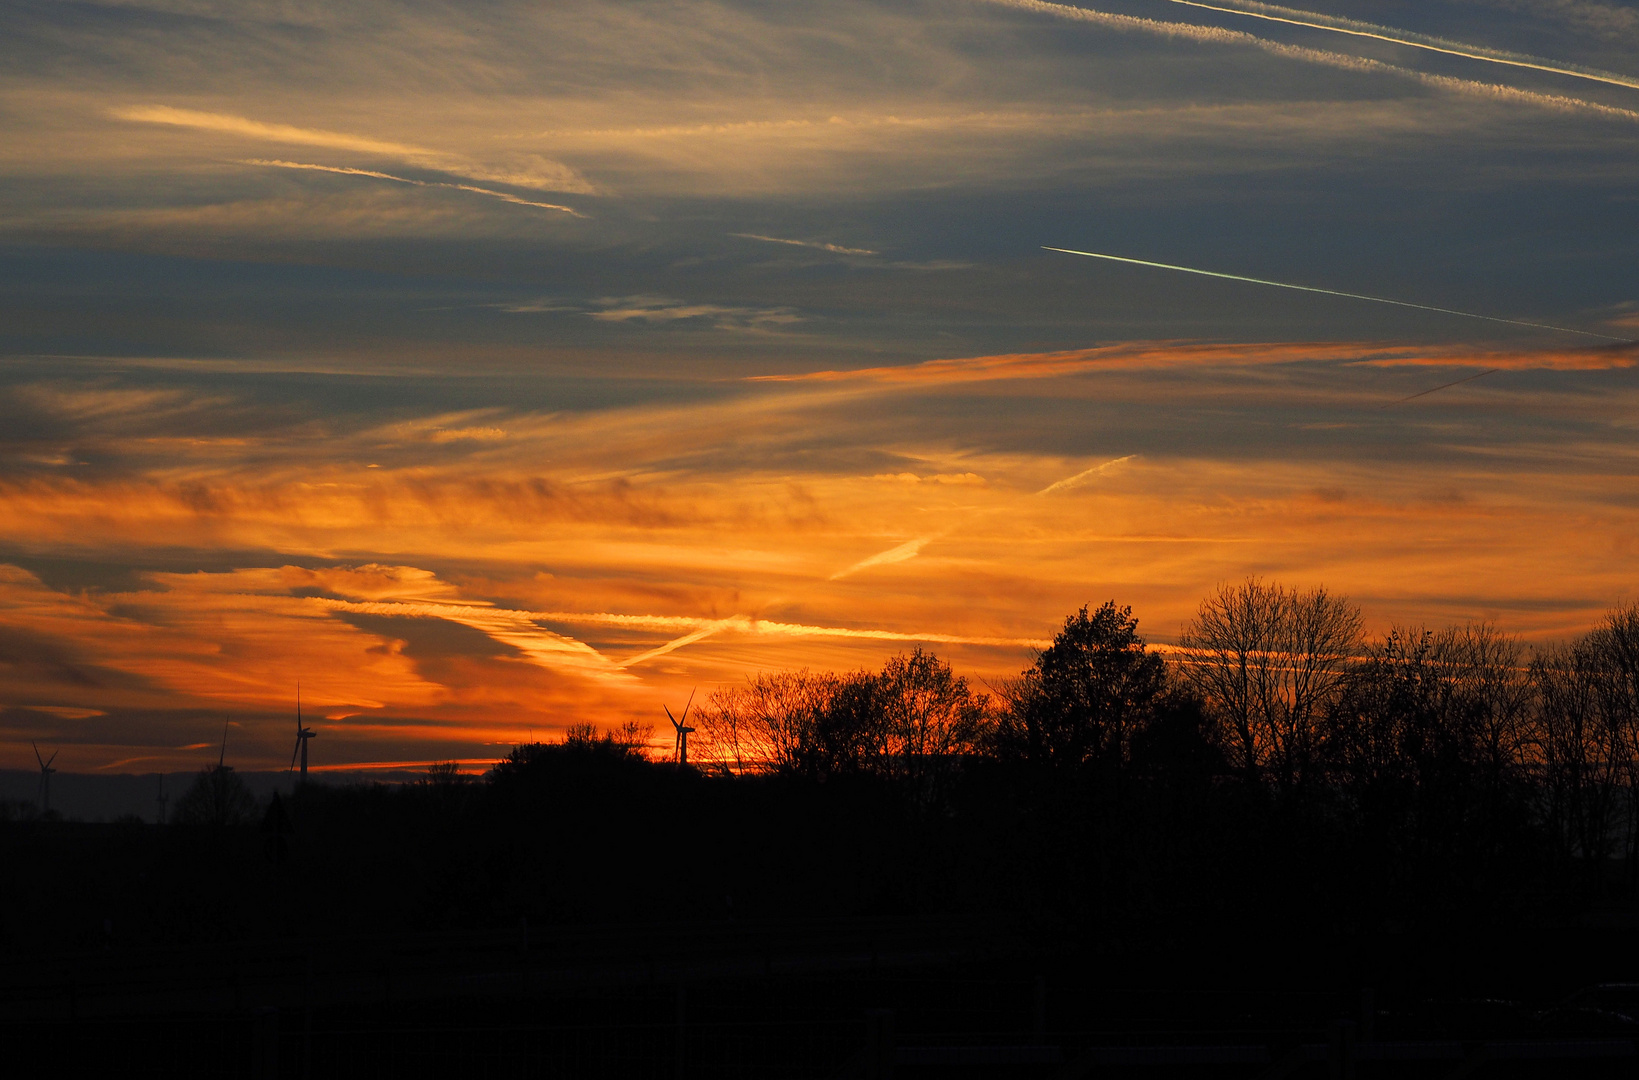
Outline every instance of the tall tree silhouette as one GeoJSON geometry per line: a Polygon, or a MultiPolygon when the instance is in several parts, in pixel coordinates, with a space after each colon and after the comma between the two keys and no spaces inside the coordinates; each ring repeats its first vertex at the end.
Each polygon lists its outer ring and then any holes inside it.
{"type": "Polygon", "coordinates": [[[1225,750],[1250,783],[1257,783],[1268,769],[1283,790],[1294,789],[1314,755],[1318,720],[1339,691],[1361,639],[1361,617],[1358,607],[1320,587],[1303,592],[1251,578],[1238,585],[1223,585],[1203,602],[1179,640],[1184,651],[1182,670],[1224,729],[1225,750]]]}
{"type": "Polygon", "coordinates": [[[1130,607],[1116,607],[1112,600],[1090,615],[1086,606],[1066,620],[1064,627],[1021,678],[1006,688],[1008,706],[998,728],[997,741],[1002,753],[1041,764],[1077,765],[1094,764],[1116,769],[1127,760],[1133,736],[1149,716],[1166,687],[1167,673],[1162,657],[1146,650],[1130,607]]]}

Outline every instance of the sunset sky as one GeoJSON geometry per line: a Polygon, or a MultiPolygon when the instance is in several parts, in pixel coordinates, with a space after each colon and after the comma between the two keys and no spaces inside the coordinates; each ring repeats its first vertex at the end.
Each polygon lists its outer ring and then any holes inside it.
{"type": "Polygon", "coordinates": [[[976,679],[1014,674],[1081,604],[1131,603],[1149,640],[1169,643],[1209,589],[1251,575],[1348,594],[1374,629],[1489,618],[1535,642],[1573,635],[1639,588],[1639,111],[1639,4],[1614,0],[1317,1],[1300,11],[1237,0],[826,2],[384,3],[294,0],[12,0],[0,21],[0,767],[32,767],[35,740],[67,771],[186,769],[212,761],[226,719],[231,764],[284,768],[299,678],[317,765],[488,759],[573,723],[657,722],[688,697],[766,669],[857,669],[921,644],[976,679]],[[1050,252],[1047,245],[1482,314],[1490,320],[1050,252]]]}

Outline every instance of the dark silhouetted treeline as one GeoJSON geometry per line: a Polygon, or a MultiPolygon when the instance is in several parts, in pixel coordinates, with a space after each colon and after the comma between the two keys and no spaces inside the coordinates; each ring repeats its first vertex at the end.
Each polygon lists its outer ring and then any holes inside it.
{"type": "Polygon", "coordinates": [[[562,742],[521,745],[481,778],[436,766],[415,785],[330,787],[316,782],[252,811],[230,771],[206,771],[166,827],[14,821],[0,825],[8,873],[0,890],[0,945],[20,953],[52,943],[149,944],[348,933],[664,919],[718,922],[806,917],[960,915],[1007,923],[1040,940],[1118,950],[1177,942],[1225,956],[1261,957],[1304,943],[1428,934],[1496,935],[1625,915],[1639,890],[1639,608],[1620,608],[1575,643],[1533,653],[1488,623],[1365,639],[1358,610],[1341,597],[1247,580],[1208,597],[1174,649],[1147,648],[1131,610],[1111,604],[1074,613],[1028,671],[1000,684],[976,686],[921,649],[891,658],[876,672],[773,672],[718,691],[695,713],[689,763],[657,759],[647,729],[605,732],[582,718],[562,742]]]}

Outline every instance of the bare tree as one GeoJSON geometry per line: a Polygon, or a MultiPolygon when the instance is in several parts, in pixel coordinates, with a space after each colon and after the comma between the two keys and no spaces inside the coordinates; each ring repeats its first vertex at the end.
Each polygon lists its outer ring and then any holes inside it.
{"type": "Polygon", "coordinates": [[[723,687],[713,692],[699,715],[702,751],[706,759],[719,762],[740,772],[768,769],[797,769],[803,766],[834,693],[837,677],[805,671],[760,673],[740,686],[723,687]]]}
{"type": "Polygon", "coordinates": [[[1425,856],[1490,858],[1524,817],[1523,767],[1529,741],[1530,684],[1519,665],[1521,645],[1481,622],[1437,631],[1395,628],[1354,663],[1325,719],[1321,760],[1338,790],[1348,794],[1370,828],[1399,845],[1411,845],[1425,856]]]}
{"type": "Polygon", "coordinates": [[[1530,711],[1533,695],[1520,640],[1483,621],[1450,628],[1433,636],[1432,659],[1446,688],[1444,694],[1463,723],[1491,797],[1499,797],[1501,788],[1522,764],[1530,738],[1530,711]]]}
{"type": "Polygon", "coordinates": [[[932,761],[968,751],[975,742],[987,712],[987,699],[973,694],[964,680],[939,658],[920,649],[890,659],[881,672],[861,671],[837,675],[799,672],[760,673],[743,685],[715,690],[699,714],[702,750],[709,758],[739,772],[770,768],[820,775],[851,772],[872,772],[896,776],[922,775],[932,761]]]}
{"type": "Polygon", "coordinates": [[[1611,700],[1605,684],[1611,679],[1610,662],[1595,632],[1569,645],[1544,650],[1533,661],[1530,674],[1538,696],[1535,742],[1541,758],[1545,822],[1565,857],[1582,859],[1593,874],[1610,851],[1619,785],[1626,771],[1627,757],[1622,717],[1610,708],[1611,700]]]}
{"type": "Polygon", "coordinates": [[[1250,781],[1257,781],[1270,769],[1283,789],[1295,787],[1312,757],[1319,719],[1338,692],[1349,665],[1361,646],[1361,617],[1358,607],[1320,587],[1303,592],[1251,578],[1238,585],[1223,585],[1203,602],[1181,637],[1180,669],[1224,728],[1226,753],[1250,781]]]}
{"type": "Polygon", "coordinates": [[[890,658],[874,681],[888,742],[878,767],[918,786],[924,796],[932,798],[937,781],[953,758],[972,752],[983,733],[988,715],[988,697],[973,694],[964,678],[954,674],[949,664],[919,649],[890,658]]]}
{"type": "Polygon", "coordinates": [[[564,730],[563,745],[583,750],[601,750],[639,758],[646,758],[653,734],[653,726],[640,724],[633,720],[607,730],[600,730],[596,724],[589,722],[570,724],[564,730]]]}
{"type": "Polygon", "coordinates": [[[1601,674],[1597,688],[1600,709],[1607,722],[1619,735],[1623,783],[1622,810],[1626,818],[1625,853],[1630,875],[1639,876],[1639,601],[1612,610],[1587,637],[1587,644],[1598,657],[1598,668],[1601,674]]]}

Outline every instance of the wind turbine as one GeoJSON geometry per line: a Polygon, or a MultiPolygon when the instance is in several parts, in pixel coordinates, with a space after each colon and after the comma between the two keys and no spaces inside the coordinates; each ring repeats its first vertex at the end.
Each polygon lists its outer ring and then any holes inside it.
{"type": "Polygon", "coordinates": [[[158,809],[156,822],[162,825],[166,823],[166,811],[169,797],[165,794],[165,773],[159,773],[158,793],[156,799],[158,809]]]}
{"type": "Polygon", "coordinates": [[[690,697],[684,708],[681,721],[670,713],[669,707],[663,705],[666,714],[676,730],[676,759],[678,764],[687,764],[687,735],[695,729],[686,725],[687,716],[695,691],[691,691],[690,697]]]}
{"type": "Polygon", "coordinates": [[[305,784],[308,768],[308,749],[307,744],[310,739],[316,737],[316,732],[303,726],[300,704],[299,681],[297,687],[296,724],[296,740],[290,768],[294,769],[299,754],[301,770],[300,783],[305,784]]]}
{"type": "Polygon", "coordinates": [[[31,742],[41,771],[41,795],[42,815],[49,814],[49,785],[50,777],[56,770],[51,766],[60,751],[54,751],[49,759],[42,759],[37,745],[31,742]]]}

